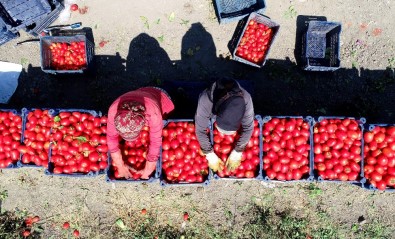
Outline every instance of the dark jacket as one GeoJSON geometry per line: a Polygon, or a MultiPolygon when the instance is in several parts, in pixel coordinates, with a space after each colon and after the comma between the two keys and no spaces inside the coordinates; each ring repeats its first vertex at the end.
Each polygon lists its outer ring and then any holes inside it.
{"type": "MultiPolygon", "coordinates": [[[[197,110],[195,116],[196,134],[200,144],[202,151],[206,154],[213,151],[213,149],[209,139],[209,137],[206,133],[206,130],[209,124],[210,120],[214,115],[213,107],[219,99],[215,99],[214,94],[216,87],[216,81],[207,89],[202,92],[199,97],[198,105],[197,110]]],[[[250,94],[243,88],[237,83],[237,87],[241,90],[246,106],[244,115],[241,122],[242,130],[240,137],[236,144],[235,150],[238,152],[242,152],[245,148],[249,141],[252,135],[254,126],[254,112],[252,99],[250,94]]]]}

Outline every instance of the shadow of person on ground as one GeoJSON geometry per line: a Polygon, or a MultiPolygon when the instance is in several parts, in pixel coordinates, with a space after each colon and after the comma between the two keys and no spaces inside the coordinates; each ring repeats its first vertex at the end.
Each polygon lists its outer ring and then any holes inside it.
{"type": "Polygon", "coordinates": [[[128,82],[128,88],[132,87],[130,86],[139,87],[151,85],[156,85],[161,82],[165,78],[174,75],[173,70],[173,65],[168,55],[164,49],[160,46],[158,41],[154,38],[145,33],[140,34],[131,41],[129,48],[129,52],[126,61],[126,74],[131,77],[130,82],[128,82]]]}
{"type": "Polygon", "coordinates": [[[182,38],[181,47],[181,60],[174,62],[177,67],[177,74],[176,78],[165,81],[163,86],[169,93],[172,97],[176,107],[175,112],[170,116],[177,118],[193,118],[197,107],[198,98],[201,92],[209,86],[217,77],[212,76],[225,77],[230,77],[238,67],[234,62],[230,61],[223,56],[217,57],[217,53],[213,38],[209,32],[204,27],[200,22],[191,24],[189,29],[182,38]],[[223,75],[224,70],[227,73],[223,75]]]}

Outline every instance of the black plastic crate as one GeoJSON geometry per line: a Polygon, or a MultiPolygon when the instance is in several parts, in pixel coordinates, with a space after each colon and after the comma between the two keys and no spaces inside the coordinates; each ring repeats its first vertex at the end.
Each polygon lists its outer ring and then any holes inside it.
{"type": "Polygon", "coordinates": [[[334,22],[320,21],[310,21],[309,24],[308,29],[302,40],[302,58],[304,65],[304,70],[311,71],[334,71],[340,68],[340,43],[341,23],[334,22]]]}
{"type": "Polygon", "coordinates": [[[226,23],[242,19],[249,14],[253,12],[257,12],[263,14],[266,8],[266,4],[265,0],[215,0],[214,5],[218,19],[220,23],[226,23]]]}
{"type": "Polygon", "coordinates": [[[243,30],[241,34],[235,34],[238,38],[237,44],[235,44],[233,50],[232,55],[232,59],[252,66],[260,68],[260,67],[264,66],[268,55],[269,55],[271,47],[275,39],[280,27],[280,25],[276,23],[267,17],[264,16],[256,13],[251,13],[248,19],[245,23],[243,30]],[[248,25],[251,20],[253,20],[259,23],[263,24],[272,29],[273,33],[272,39],[268,45],[268,48],[265,55],[263,62],[260,64],[258,64],[251,62],[236,55],[237,49],[248,25]]]}
{"type": "Polygon", "coordinates": [[[47,36],[40,38],[41,63],[41,68],[44,72],[53,74],[62,73],[83,73],[88,70],[89,67],[92,63],[94,55],[94,44],[88,40],[85,35],[77,35],[73,36],[47,36]],[[86,66],[78,70],[56,70],[51,68],[51,52],[49,46],[53,43],[61,42],[62,43],[80,42],[81,41],[85,42],[86,59],[86,66]]]}
{"type": "Polygon", "coordinates": [[[34,23],[26,26],[25,31],[30,34],[34,36],[38,36],[45,29],[50,25],[58,18],[62,10],[63,12],[64,7],[61,3],[56,0],[52,0],[52,2],[50,2],[51,8],[51,12],[41,18],[34,23]]]}
{"type": "Polygon", "coordinates": [[[7,26],[9,30],[15,33],[19,30],[25,28],[25,26],[31,25],[44,16],[51,12],[51,6],[47,0],[0,0],[0,16],[3,20],[7,26]]]}

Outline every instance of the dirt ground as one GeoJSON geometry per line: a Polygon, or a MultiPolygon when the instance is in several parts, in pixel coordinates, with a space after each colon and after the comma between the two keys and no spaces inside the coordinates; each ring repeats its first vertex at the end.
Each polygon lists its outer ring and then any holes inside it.
{"type": "MultiPolygon", "coordinates": [[[[8,105],[0,105],[0,108],[42,107],[59,108],[83,108],[100,110],[105,113],[108,107],[116,97],[125,92],[147,85],[173,86],[171,80],[189,84],[192,101],[176,102],[180,106],[174,117],[193,118],[195,107],[193,99],[204,85],[213,78],[225,76],[243,80],[252,94],[256,113],[263,115],[338,115],[364,117],[371,123],[395,123],[395,105],[392,100],[395,95],[395,33],[392,28],[395,21],[395,2],[391,0],[364,0],[342,1],[306,0],[284,1],[266,0],[267,6],[265,14],[282,26],[272,47],[265,67],[259,70],[231,60],[228,45],[237,26],[237,22],[219,25],[212,2],[208,0],[182,0],[176,1],[154,0],[138,1],[116,0],[78,0],[80,6],[88,5],[88,12],[83,15],[73,12],[69,24],[80,21],[93,32],[96,58],[93,73],[81,76],[72,75],[54,76],[43,73],[40,68],[39,43],[30,43],[15,47],[16,40],[0,47],[0,60],[23,64],[24,68],[17,91],[8,105]],[[341,45],[341,69],[333,73],[307,73],[297,68],[296,61],[300,47],[297,43],[302,16],[324,16],[330,21],[342,22],[341,45]],[[104,47],[99,47],[100,41],[109,41],[104,47]]],[[[395,236],[395,194],[366,191],[356,186],[341,184],[268,184],[257,181],[248,181],[240,183],[225,181],[214,181],[206,188],[186,187],[161,188],[158,183],[146,185],[128,184],[107,184],[104,176],[93,178],[65,178],[45,176],[42,170],[34,169],[3,170],[0,176],[0,191],[8,190],[8,197],[1,206],[2,210],[24,209],[45,219],[43,238],[63,238],[60,226],[64,221],[70,221],[75,227],[80,229],[82,238],[117,238],[115,222],[118,218],[129,219],[145,208],[160,224],[173,226],[180,229],[197,228],[204,223],[234,232],[240,230],[248,221],[251,216],[251,208],[255,205],[272,208],[277,212],[289,211],[297,217],[308,217],[317,223],[325,217],[343,229],[347,239],[355,237],[346,232],[359,223],[378,223],[395,236]],[[188,212],[191,220],[185,225],[182,219],[183,212],[188,212]]],[[[20,41],[32,38],[21,31],[20,41]]]]}

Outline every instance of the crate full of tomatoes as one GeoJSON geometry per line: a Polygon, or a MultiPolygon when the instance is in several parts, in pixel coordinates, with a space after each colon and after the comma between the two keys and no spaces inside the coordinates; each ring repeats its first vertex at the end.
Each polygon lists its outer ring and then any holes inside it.
{"type": "Polygon", "coordinates": [[[311,128],[313,120],[312,117],[272,117],[268,116],[263,119],[262,133],[263,141],[263,171],[264,179],[270,181],[299,181],[312,180],[313,172],[312,174],[311,153],[311,128]]]}
{"type": "Polygon", "coordinates": [[[48,175],[71,176],[94,176],[104,172],[107,167],[108,161],[108,151],[106,133],[107,125],[107,119],[105,116],[101,117],[101,113],[89,110],[70,109],[72,110],[58,110],[55,114],[50,136],[50,151],[48,168],[45,173],[48,175]]]}
{"type": "Polygon", "coordinates": [[[240,137],[241,128],[234,135],[225,135],[219,132],[216,127],[216,123],[213,121],[213,148],[218,157],[223,161],[223,165],[221,165],[219,170],[214,175],[214,179],[245,179],[260,178],[261,176],[260,172],[261,168],[261,160],[262,156],[261,151],[262,143],[261,145],[262,138],[260,133],[261,131],[261,117],[257,115],[254,121],[254,127],[252,136],[242,154],[241,164],[234,171],[230,172],[228,171],[226,166],[226,162],[232,151],[235,147],[237,142],[240,137]]]}
{"type": "Polygon", "coordinates": [[[371,190],[376,190],[395,191],[395,125],[381,124],[376,125],[369,125],[366,132],[364,134],[364,175],[366,182],[364,183],[364,187],[371,190]]]}
{"type": "Polygon", "coordinates": [[[149,148],[150,141],[149,134],[149,126],[144,126],[139,135],[137,139],[133,141],[126,141],[120,138],[120,143],[119,145],[124,163],[125,165],[129,167],[132,178],[128,179],[124,178],[119,175],[117,167],[114,165],[112,160],[110,158],[110,163],[109,167],[107,171],[107,182],[151,182],[155,181],[158,176],[159,169],[159,163],[157,163],[156,171],[153,172],[150,176],[148,180],[143,179],[139,178],[142,176],[137,171],[144,169],[149,148]]]}
{"type": "Polygon", "coordinates": [[[314,156],[313,160],[314,164],[315,176],[318,181],[331,181],[336,182],[345,181],[354,184],[360,184],[363,177],[363,163],[362,159],[363,153],[363,139],[362,135],[363,131],[363,124],[367,121],[363,118],[359,119],[352,118],[330,117],[320,117],[314,122],[313,138],[314,146],[313,148],[314,156]]]}
{"type": "Polygon", "coordinates": [[[232,54],[233,60],[234,60],[253,66],[258,67],[262,67],[265,63],[270,50],[270,48],[278,32],[280,26],[268,18],[257,13],[252,12],[250,15],[243,30],[234,50],[232,54]]]}
{"type": "MultiPolygon", "coordinates": [[[[161,177],[161,186],[176,185],[209,185],[209,170],[208,163],[205,156],[201,151],[200,146],[195,131],[195,126],[193,120],[173,120],[165,122],[165,126],[162,132],[163,138],[161,160],[161,168],[162,172],[161,177]]],[[[207,128],[207,134],[209,134],[209,128],[207,128]]]]}
{"type": "Polygon", "coordinates": [[[94,44],[87,39],[85,35],[77,35],[75,36],[47,36],[40,38],[41,62],[41,67],[44,72],[56,74],[57,73],[82,73],[87,70],[91,63],[94,56],[94,44]]]}
{"type": "Polygon", "coordinates": [[[22,134],[23,122],[21,114],[16,111],[17,110],[0,109],[0,169],[9,168],[17,168],[17,163],[20,157],[20,154],[18,150],[21,144],[22,134]]]}
{"type": "Polygon", "coordinates": [[[50,142],[50,138],[51,128],[53,125],[53,115],[54,111],[46,109],[29,109],[24,108],[22,109],[24,125],[23,143],[18,149],[22,155],[18,163],[18,166],[23,167],[48,167],[48,161],[50,142]]]}

